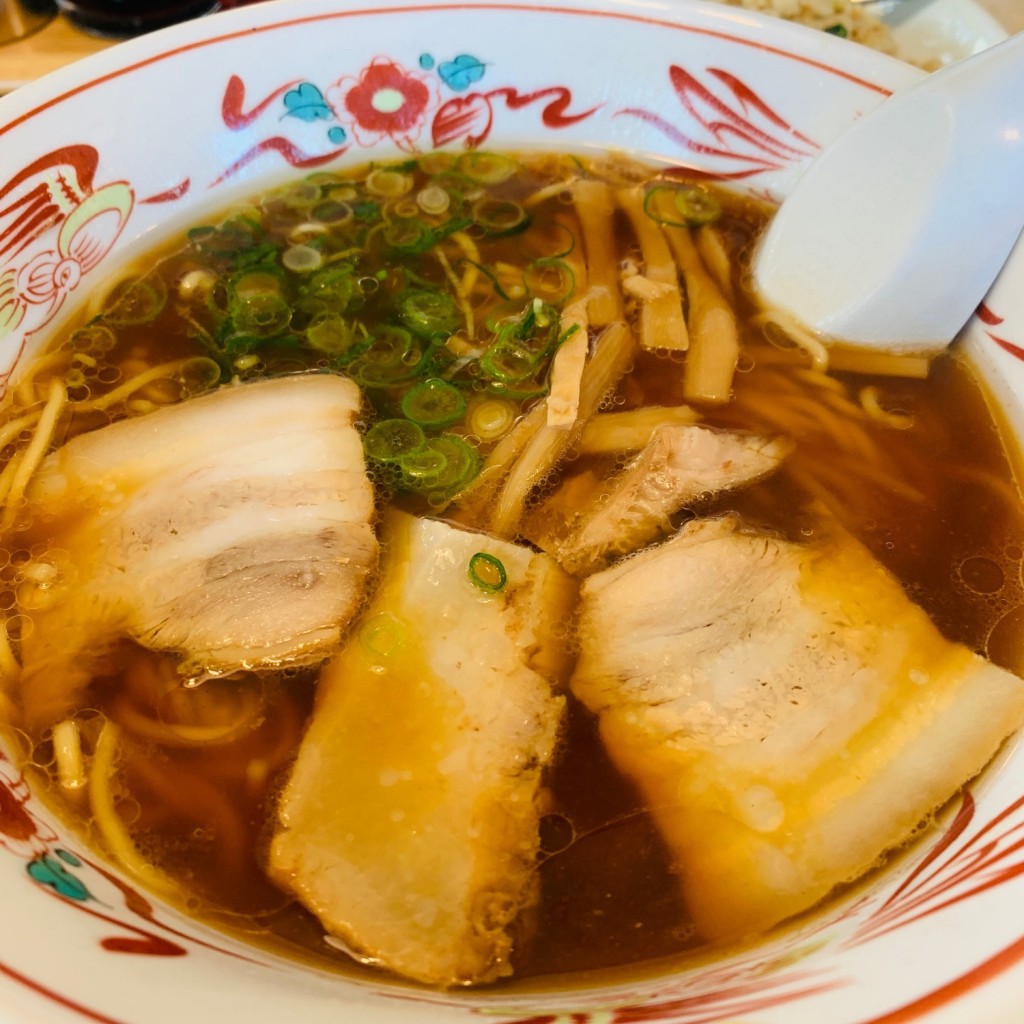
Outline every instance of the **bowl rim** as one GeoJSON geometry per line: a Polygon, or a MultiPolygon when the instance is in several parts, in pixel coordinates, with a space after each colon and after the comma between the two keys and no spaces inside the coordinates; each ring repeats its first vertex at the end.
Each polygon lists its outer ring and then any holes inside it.
{"type": "MultiPolygon", "coordinates": [[[[709,25],[728,25],[731,42],[749,49],[791,57],[790,47],[803,55],[798,60],[819,72],[861,83],[881,97],[891,89],[915,79],[920,74],[890,57],[862,50],[840,39],[820,39],[820,34],[801,26],[784,24],[754,12],[725,10],[716,4],[700,2],[659,2],[655,0],[563,0],[554,8],[525,0],[468,0],[464,3],[435,3],[419,0],[354,9],[338,0],[278,0],[274,2],[219,13],[210,18],[173,27],[125,43],[55,73],[0,100],[0,166],[12,158],[11,147],[4,153],[4,142],[22,125],[111,82],[123,82],[135,71],[172,61],[183,54],[235,41],[250,40],[285,26],[311,26],[359,15],[381,15],[407,11],[420,12],[478,10],[551,14],[591,12],[657,26],[679,27],[681,20],[694,19],[695,32],[705,32],[709,25]],[[758,32],[769,32],[775,43],[769,47],[755,41],[758,32]],[[835,61],[839,70],[827,64],[835,61]]],[[[509,1003],[508,997],[483,997],[459,1001],[459,1005],[501,1007],[509,1003]]],[[[444,1013],[444,1001],[423,1003],[444,1013]]],[[[1016,380],[1010,389],[1018,398],[1024,391],[1016,380]]],[[[559,1003],[569,1020],[570,1003],[559,1003]]],[[[26,1012],[24,1022],[40,1019],[26,1012]]]]}

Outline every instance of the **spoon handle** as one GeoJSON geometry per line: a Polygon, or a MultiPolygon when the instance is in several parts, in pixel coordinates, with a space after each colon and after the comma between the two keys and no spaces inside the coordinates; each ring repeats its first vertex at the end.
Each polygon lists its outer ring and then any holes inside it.
{"type": "Polygon", "coordinates": [[[994,280],[1024,226],[1024,34],[926,77],[900,92],[860,120],[808,167],[766,232],[755,256],[755,282],[765,303],[782,308],[828,338],[892,349],[935,351],[949,342],[970,316],[994,280]]]}

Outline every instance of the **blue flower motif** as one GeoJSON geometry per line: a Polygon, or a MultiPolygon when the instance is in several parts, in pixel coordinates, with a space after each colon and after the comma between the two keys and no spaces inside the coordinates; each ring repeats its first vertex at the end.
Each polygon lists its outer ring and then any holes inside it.
{"type": "Polygon", "coordinates": [[[462,54],[449,61],[441,63],[438,67],[438,73],[444,83],[454,91],[464,91],[483,77],[485,70],[485,65],[478,59],[470,55],[462,54]]]}
{"type": "Polygon", "coordinates": [[[304,82],[295,88],[286,92],[283,98],[286,109],[286,116],[293,116],[307,122],[312,122],[318,120],[330,120],[334,119],[334,113],[326,101],[320,89],[311,83],[304,82]]]}
{"type": "Polygon", "coordinates": [[[64,897],[84,902],[93,898],[87,887],[77,877],[70,873],[61,861],[65,861],[74,866],[80,866],[80,861],[65,851],[57,850],[58,859],[48,853],[39,856],[27,865],[27,871],[31,878],[38,883],[51,888],[64,897]]]}

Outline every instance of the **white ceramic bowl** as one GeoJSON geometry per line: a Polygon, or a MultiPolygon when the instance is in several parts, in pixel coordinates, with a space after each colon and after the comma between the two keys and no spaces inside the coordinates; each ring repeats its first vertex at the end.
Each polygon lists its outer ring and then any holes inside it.
{"type": "MultiPolygon", "coordinates": [[[[48,325],[119,263],[166,229],[294,172],[432,146],[621,148],[690,165],[758,196],[781,198],[819,147],[920,72],[840,39],[719,6],[661,0],[562,0],[556,8],[528,2],[408,2],[358,9],[342,0],[292,0],[233,11],[122,45],[0,100],[0,366],[6,374],[45,340],[48,325]],[[39,219],[23,216],[30,194],[43,199],[39,219]]],[[[333,1022],[372,1024],[491,1020],[499,1024],[699,1024],[741,1020],[746,1024],[873,1024],[1020,1021],[1024,992],[1024,749],[1013,743],[940,825],[873,883],[752,951],[635,983],[537,994],[427,992],[388,983],[346,981],[247,948],[149,899],[61,830],[0,753],[0,1021],[27,1024],[86,1021],[126,1024],[333,1022]]],[[[1024,255],[1018,251],[963,338],[1018,437],[1024,434],[1024,255]]]]}

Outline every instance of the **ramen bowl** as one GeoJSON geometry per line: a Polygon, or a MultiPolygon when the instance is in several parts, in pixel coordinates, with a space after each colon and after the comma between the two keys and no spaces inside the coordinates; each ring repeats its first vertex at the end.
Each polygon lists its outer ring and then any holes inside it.
{"type": "MultiPolygon", "coordinates": [[[[905,64],[822,33],[708,3],[565,0],[555,8],[523,2],[403,3],[365,9],[336,0],[291,0],[227,12],[132,41],[47,77],[0,102],[0,380],[10,381],[60,327],[62,317],[120,266],[176,231],[294,175],[430,150],[625,151],[655,162],[677,164],[759,200],[781,201],[814,155],[857,119],[922,73],[905,64]]],[[[1017,1021],[1024,993],[1024,748],[1011,739],[988,769],[893,863],[817,912],[738,952],[564,984],[434,992],[369,974],[355,980],[272,954],[186,917],[94,852],[42,805],[11,757],[0,756],[0,1022],[16,1024],[81,1020],[138,1024],[297,1021],[371,1024],[492,1021],[496,1024],[701,1024],[741,1020],[748,1024],[894,1024],[913,1021],[1017,1021]]],[[[959,341],[983,379],[1010,439],[1024,439],[1024,252],[1017,251],[959,341]]],[[[1021,608],[1008,608],[997,628],[1012,632],[1021,608]]]]}

